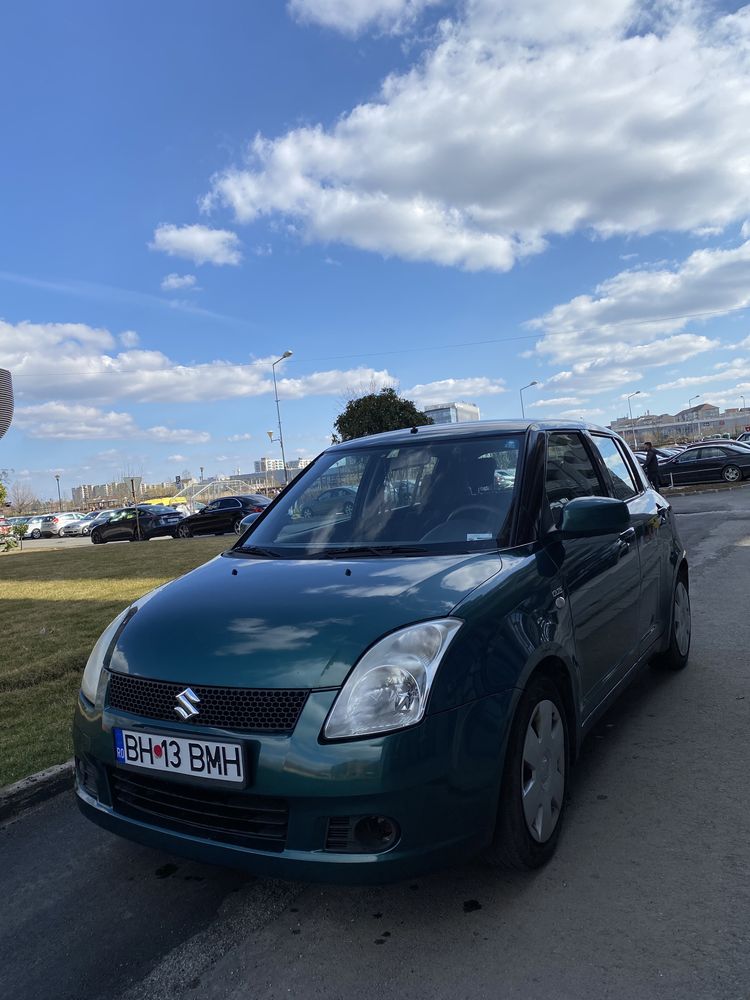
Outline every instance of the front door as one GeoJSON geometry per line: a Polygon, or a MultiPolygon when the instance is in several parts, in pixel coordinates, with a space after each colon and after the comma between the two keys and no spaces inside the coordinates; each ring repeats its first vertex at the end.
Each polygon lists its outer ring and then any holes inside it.
{"type": "MultiPolygon", "coordinates": [[[[564,596],[569,602],[574,630],[584,718],[593,711],[637,659],[640,642],[640,564],[635,530],[631,528],[621,533],[595,537],[564,539],[558,549],[559,561],[564,587],[564,596]]],[[[607,486],[582,436],[574,432],[552,432],[547,437],[546,493],[553,519],[559,525],[565,504],[576,497],[609,495],[607,486]]]]}

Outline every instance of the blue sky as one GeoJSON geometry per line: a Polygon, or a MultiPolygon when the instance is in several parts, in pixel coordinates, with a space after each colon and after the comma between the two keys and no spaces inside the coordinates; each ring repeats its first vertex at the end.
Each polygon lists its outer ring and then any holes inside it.
{"type": "Polygon", "coordinates": [[[692,396],[731,407],[750,394],[750,173],[749,9],[737,4],[586,2],[464,0],[321,0],[205,2],[164,0],[112,6],[99,3],[14,5],[4,13],[0,85],[4,155],[0,159],[0,361],[14,373],[17,409],[14,425],[0,445],[0,463],[44,498],[53,496],[55,471],[65,487],[108,480],[126,468],[154,482],[203,466],[208,474],[251,469],[253,459],[274,452],[265,434],[276,423],[269,363],[288,348],[294,356],[278,367],[287,455],[314,455],[325,445],[348,391],[393,382],[420,404],[461,399],[477,402],[486,417],[518,416],[518,386],[538,381],[525,395],[528,416],[582,415],[603,423],[628,411],[623,397],[639,388],[635,412],[680,410],[692,396]]]}

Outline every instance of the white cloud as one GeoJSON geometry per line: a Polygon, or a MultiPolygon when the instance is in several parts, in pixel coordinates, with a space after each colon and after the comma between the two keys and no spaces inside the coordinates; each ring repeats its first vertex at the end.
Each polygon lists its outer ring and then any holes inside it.
{"type": "MultiPolygon", "coordinates": [[[[467,0],[458,19],[442,21],[434,44],[410,70],[387,77],[376,100],[353,108],[328,129],[320,125],[295,128],[276,138],[254,137],[246,162],[215,176],[205,205],[227,204],[241,223],[280,215],[308,240],[339,241],[370,251],[470,269],[508,270],[519,256],[543,250],[547,236],[583,232],[602,236],[677,231],[714,231],[750,215],[750,186],[746,182],[750,143],[750,68],[745,55],[750,34],[750,6],[730,15],[707,11],[697,2],[615,0],[594,4],[586,0],[467,0]]],[[[357,14],[381,5],[327,0],[298,0],[297,8],[345,11],[352,31],[360,22],[357,14]]]]}
{"type": "MultiPolygon", "coordinates": [[[[109,331],[91,328],[80,324],[10,324],[0,320],[0,366],[12,370],[19,399],[61,400],[110,403],[114,399],[167,403],[200,401],[259,396],[272,393],[271,365],[278,355],[241,364],[220,360],[196,364],[178,364],[160,351],[134,349],[115,353],[106,350],[115,346],[115,339],[109,331]],[[56,359],[52,369],[49,360],[51,355],[56,359]]],[[[302,376],[277,379],[281,398],[297,399],[309,396],[341,396],[342,387],[349,385],[392,384],[394,380],[389,371],[360,366],[355,368],[318,371],[302,376]]]]}
{"type": "Polygon", "coordinates": [[[139,335],[134,331],[130,330],[126,330],[119,335],[119,339],[121,344],[126,347],[134,347],[138,345],[139,341],[139,335]]]}
{"type": "Polygon", "coordinates": [[[172,462],[179,463],[183,463],[189,460],[187,456],[184,456],[179,454],[176,454],[168,456],[167,461],[172,462]]]}
{"type": "Polygon", "coordinates": [[[556,397],[547,399],[531,400],[526,401],[524,406],[528,409],[543,407],[549,407],[556,408],[576,405],[582,402],[580,398],[572,396],[570,397],[556,397]]]}
{"type": "Polygon", "coordinates": [[[235,434],[228,436],[226,440],[229,442],[235,442],[251,440],[253,436],[251,433],[247,432],[248,433],[241,433],[235,434]]]}
{"type": "Polygon", "coordinates": [[[654,362],[661,357],[665,363],[686,358],[718,346],[717,342],[702,336],[682,332],[693,321],[704,321],[738,311],[750,305],[750,240],[737,247],[725,250],[698,249],[677,266],[623,271],[598,285],[593,295],[581,295],[554,308],[528,325],[545,334],[536,346],[536,352],[564,362],[594,349],[616,360],[640,360],[654,362]]]}
{"type": "Polygon", "coordinates": [[[27,436],[33,438],[68,440],[103,439],[148,439],[160,441],[183,441],[187,443],[202,443],[210,440],[208,432],[183,429],[173,429],[160,426],[144,429],[139,428],[131,414],[111,410],[107,411],[93,406],[55,401],[41,404],[16,408],[14,422],[18,429],[25,431],[27,436]]]}
{"type": "Polygon", "coordinates": [[[195,275],[189,274],[182,275],[172,272],[164,277],[161,282],[161,289],[166,291],[170,290],[187,289],[193,289],[196,285],[197,280],[195,275]]]}
{"type": "Polygon", "coordinates": [[[171,256],[182,257],[193,261],[197,266],[208,262],[217,265],[238,265],[242,258],[239,239],[236,234],[228,230],[211,228],[201,224],[178,226],[171,224],[162,224],[155,229],[153,240],[148,245],[150,249],[164,252],[171,256]]]}
{"type": "Polygon", "coordinates": [[[402,395],[412,400],[419,406],[424,406],[446,402],[466,400],[472,401],[476,398],[500,394],[507,391],[503,379],[494,379],[486,377],[470,377],[468,378],[451,378],[440,380],[425,384],[418,384],[402,391],[402,395]]]}
{"type": "Polygon", "coordinates": [[[393,31],[401,30],[410,23],[427,7],[442,1],[440,0],[289,0],[289,11],[302,22],[313,22],[352,35],[372,27],[393,31]]]}

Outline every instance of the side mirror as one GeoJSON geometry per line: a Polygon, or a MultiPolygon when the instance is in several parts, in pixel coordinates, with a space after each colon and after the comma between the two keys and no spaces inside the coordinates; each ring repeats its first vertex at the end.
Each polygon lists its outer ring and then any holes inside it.
{"type": "Polygon", "coordinates": [[[559,533],[563,538],[589,537],[620,533],[630,526],[630,513],[626,502],[617,499],[604,497],[582,497],[571,500],[564,506],[559,533]]]}

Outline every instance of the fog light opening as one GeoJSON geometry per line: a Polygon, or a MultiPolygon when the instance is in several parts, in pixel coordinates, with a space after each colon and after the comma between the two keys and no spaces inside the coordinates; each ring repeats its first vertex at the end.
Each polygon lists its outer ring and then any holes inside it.
{"type": "Polygon", "coordinates": [[[371,852],[382,852],[392,847],[398,839],[400,831],[396,822],[384,816],[367,816],[359,819],[354,826],[354,838],[363,850],[371,852]]]}

